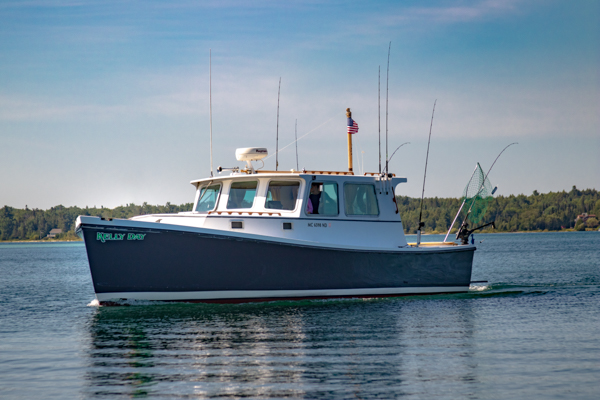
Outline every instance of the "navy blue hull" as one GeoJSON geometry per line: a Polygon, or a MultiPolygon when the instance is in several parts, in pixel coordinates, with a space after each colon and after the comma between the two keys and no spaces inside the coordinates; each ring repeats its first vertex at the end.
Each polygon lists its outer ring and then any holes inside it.
{"type": "MultiPolygon", "coordinates": [[[[223,235],[212,235],[166,230],[133,229],[128,230],[102,226],[82,225],[82,231],[88,255],[95,292],[99,294],[118,293],[159,292],[274,291],[286,292],[316,290],[438,287],[442,293],[444,288],[469,287],[474,247],[458,247],[442,250],[425,249],[415,252],[366,251],[302,246],[239,238],[223,235]]],[[[221,299],[228,299],[225,293],[221,299]]]]}

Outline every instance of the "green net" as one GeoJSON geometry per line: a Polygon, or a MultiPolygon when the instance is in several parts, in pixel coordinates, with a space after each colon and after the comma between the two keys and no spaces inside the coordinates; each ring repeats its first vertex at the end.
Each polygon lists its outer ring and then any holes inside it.
{"type": "Polygon", "coordinates": [[[471,224],[477,224],[482,220],[488,207],[489,202],[493,198],[492,193],[493,188],[489,180],[486,176],[479,163],[478,163],[471,179],[465,188],[461,200],[465,201],[465,205],[463,209],[463,213],[470,213],[468,218],[471,224]]]}

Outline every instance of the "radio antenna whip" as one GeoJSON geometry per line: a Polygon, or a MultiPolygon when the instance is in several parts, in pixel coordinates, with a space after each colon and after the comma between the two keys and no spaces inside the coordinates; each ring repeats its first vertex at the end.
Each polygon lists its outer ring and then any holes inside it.
{"type": "Polygon", "coordinates": [[[276,140],[276,172],[278,169],[278,136],[279,116],[279,110],[280,94],[281,78],[280,76],[279,82],[278,97],[277,116],[277,121],[276,140]]]}
{"type": "Polygon", "coordinates": [[[295,121],[295,135],[296,153],[296,160],[297,166],[296,170],[298,171],[299,170],[298,157],[298,147],[297,130],[297,118],[295,121]]]}
{"type": "Polygon", "coordinates": [[[213,154],[212,147],[213,149],[212,142],[212,89],[211,85],[212,81],[211,72],[211,49],[209,49],[209,112],[210,134],[210,172],[211,170],[210,176],[213,177],[213,154]]]}
{"type": "Polygon", "coordinates": [[[391,42],[390,40],[388,52],[388,57],[386,83],[386,172],[388,169],[388,161],[389,163],[388,156],[388,111],[389,79],[389,66],[391,47],[391,42]]]}
{"type": "Polygon", "coordinates": [[[434,118],[435,106],[437,101],[435,99],[432,114],[429,136],[427,150],[425,169],[423,185],[421,202],[420,207],[419,221],[417,233],[417,248],[420,244],[421,236],[421,231],[424,224],[422,221],[422,214],[424,195],[426,176],[427,166],[428,162],[428,158],[432,128],[433,118],[434,118]]]}
{"type": "Polygon", "coordinates": [[[382,170],[381,167],[381,128],[380,97],[380,67],[379,65],[378,82],[378,127],[379,147],[379,174],[381,175],[382,170]]]}

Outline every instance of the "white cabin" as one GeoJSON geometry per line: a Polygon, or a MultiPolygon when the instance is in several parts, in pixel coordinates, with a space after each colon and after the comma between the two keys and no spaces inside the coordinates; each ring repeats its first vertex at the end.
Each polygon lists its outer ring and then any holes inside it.
{"type": "Polygon", "coordinates": [[[225,231],[244,237],[258,236],[262,239],[271,237],[279,241],[304,242],[312,245],[357,248],[396,249],[407,246],[401,220],[395,200],[395,187],[408,179],[372,174],[357,176],[347,172],[305,171],[278,172],[272,171],[257,171],[249,169],[218,177],[190,181],[197,188],[193,211],[176,214],[159,214],[136,216],[133,220],[186,226],[225,231]]]}

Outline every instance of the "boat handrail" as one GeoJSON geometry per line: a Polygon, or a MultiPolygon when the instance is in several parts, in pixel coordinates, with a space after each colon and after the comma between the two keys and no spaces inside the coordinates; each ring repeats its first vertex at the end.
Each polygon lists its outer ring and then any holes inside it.
{"type": "MultiPolygon", "coordinates": [[[[381,173],[373,172],[366,172],[362,175],[365,176],[379,176],[380,174],[381,173]]],[[[394,173],[390,173],[387,175],[390,175],[392,177],[396,177],[396,174],[394,173]]]]}
{"type": "MultiPolygon", "coordinates": [[[[304,174],[327,175],[354,175],[354,173],[349,171],[328,171],[304,170],[300,171],[292,170],[288,171],[284,170],[283,171],[261,170],[256,170],[255,173],[266,174],[304,174]]],[[[245,172],[246,170],[241,171],[245,172]]]]}
{"type": "Polygon", "coordinates": [[[270,216],[281,216],[281,213],[275,212],[259,212],[253,211],[255,212],[249,211],[210,211],[206,214],[210,215],[214,214],[221,215],[223,214],[228,215],[236,215],[243,216],[244,214],[249,215],[258,215],[262,216],[264,214],[270,216]]]}

